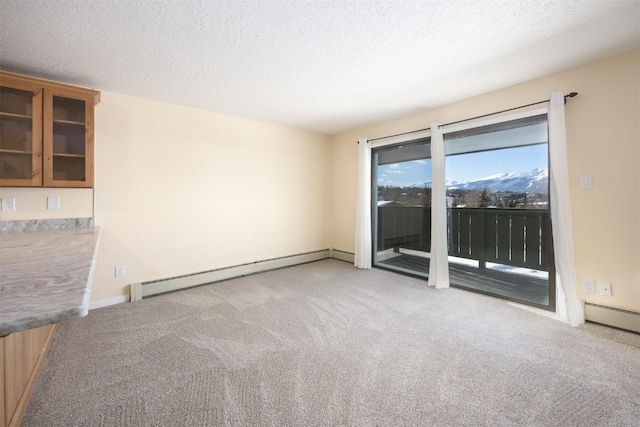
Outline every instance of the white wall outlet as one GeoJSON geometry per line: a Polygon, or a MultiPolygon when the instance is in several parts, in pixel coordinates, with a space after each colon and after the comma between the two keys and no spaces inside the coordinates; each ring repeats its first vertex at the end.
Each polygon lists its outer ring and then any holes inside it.
{"type": "Polygon", "coordinates": [[[582,175],[580,178],[580,187],[583,189],[591,189],[592,187],[592,176],[590,175],[582,175]]]}
{"type": "Polygon", "coordinates": [[[612,296],[612,288],[611,283],[600,283],[600,295],[605,296],[612,296]]]}
{"type": "Polygon", "coordinates": [[[60,208],[60,198],[58,197],[47,197],[47,210],[59,210],[60,208]]]}
{"type": "Polygon", "coordinates": [[[596,281],[588,279],[590,280],[583,280],[583,292],[587,293],[591,293],[594,294],[595,292],[595,282],[596,281]]]}
{"type": "Polygon", "coordinates": [[[314,246],[316,246],[317,242],[317,239],[315,238],[314,237],[311,241],[311,245],[314,246]]]}
{"type": "Polygon", "coordinates": [[[15,211],[16,207],[15,198],[2,198],[1,201],[1,210],[4,211],[15,211]]]}
{"type": "Polygon", "coordinates": [[[115,277],[118,278],[125,277],[126,274],[125,267],[124,265],[120,265],[115,267],[115,277]]]}

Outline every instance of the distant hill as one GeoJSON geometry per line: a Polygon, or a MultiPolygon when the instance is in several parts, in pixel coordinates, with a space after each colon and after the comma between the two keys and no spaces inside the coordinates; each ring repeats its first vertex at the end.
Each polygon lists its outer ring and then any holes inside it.
{"type": "MultiPolygon", "coordinates": [[[[548,168],[537,168],[527,172],[509,173],[499,174],[477,179],[458,182],[456,181],[447,181],[445,185],[447,189],[456,189],[469,190],[477,188],[482,189],[486,187],[493,192],[506,191],[536,193],[543,193],[548,191],[548,168]]],[[[431,187],[431,182],[424,182],[426,183],[414,185],[413,187],[431,187]]]]}

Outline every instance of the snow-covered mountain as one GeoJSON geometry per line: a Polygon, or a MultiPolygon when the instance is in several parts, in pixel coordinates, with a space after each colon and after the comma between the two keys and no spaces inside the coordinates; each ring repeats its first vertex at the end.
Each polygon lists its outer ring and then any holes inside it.
{"type": "MultiPolygon", "coordinates": [[[[535,193],[548,191],[548,168],[538,168],[525,172],[509,173],[499,174],[477,179],[464,181],[447,181],[445,185],[447,189],[458,189],[469,190],[477,188],[482,189],[486,187],[492,192],[501,191],[506,191],[535,193]]],[[[423,187],[431,187],[431,182],[427,182],[416,186],[423,187]]]]}

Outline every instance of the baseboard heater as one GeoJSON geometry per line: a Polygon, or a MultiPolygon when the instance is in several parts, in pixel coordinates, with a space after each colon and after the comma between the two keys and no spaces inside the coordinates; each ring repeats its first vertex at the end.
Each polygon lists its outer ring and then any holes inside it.
{"type": "Polygon", "coordinates": [[[585,302],[584,306],[585,318],[586,320],[639,333],[640,333],[640,313],[622,309],[585,302]]]}
{"type": "Polygon", "coordinates": [[[325,249],[323,250],[266,260],[197,273],[149,282],[130,284],[130,301],[138,301],[146,297],[164,293],[188,288],[244,276],[266,271],[297,265],[329,258],[350,262],[354,262],[354,254],[333,249],[325,249]]]}

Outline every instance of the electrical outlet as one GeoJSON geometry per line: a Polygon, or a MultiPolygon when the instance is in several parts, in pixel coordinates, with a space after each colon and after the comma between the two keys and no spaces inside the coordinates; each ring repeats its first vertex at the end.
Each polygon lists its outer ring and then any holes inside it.
{"type": "Polygon", "coordinates": [[[59,210],[60,208],[60,198],[58,197],[47,197],[47,210],[59,210]]]}
{"type": "Polygon", "coordinates": [[[594,294],[595,292],[595,282],[596,281],[588,279],[590,280],[583,280],[583,292],[587,293],[591,293],[594,294]]]}
{"type": "Polygon", "coordinates": [[[600,283],[600,295],[605,296],[612,296],[612,287],[610,283],[600,283]]]}
{"type": "Polygon", "coordinates": [[[2,197],[1,202],[2,211],[15,211],[16,209],[15,198],[3,198],[2,197]]]}
{"type": "Polygon", "coordinates": [[[580,187],[583,189],[589,189],[593,188],[592,177],[591,175],[584,175],[580,176],[580,187]]]}
{"type": "Polygon", "coordinates": [[[125,266],[123,265],[119,266],[116,266],[115,269],[115,277],[118,278],[125,277],[126,272],[125,271],[125,266]]]}

